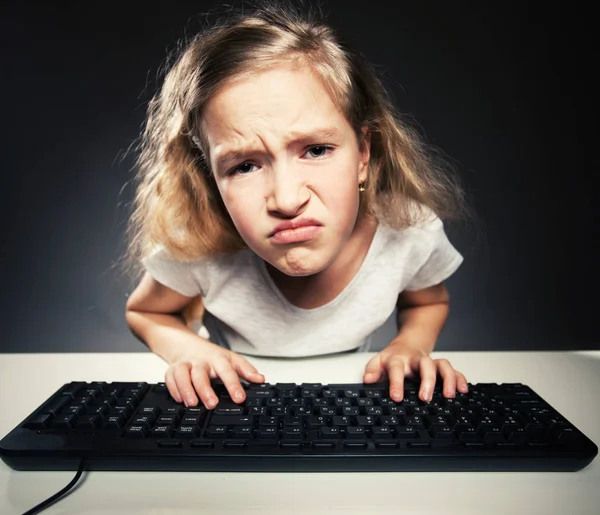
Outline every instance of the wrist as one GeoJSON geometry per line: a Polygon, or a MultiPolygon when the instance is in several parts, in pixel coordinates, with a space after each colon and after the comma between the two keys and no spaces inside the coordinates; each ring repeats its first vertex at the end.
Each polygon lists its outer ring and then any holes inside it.
{"type": "Polygon", "coordinates": [[[145,342],[152,352],[156,354],[169,364],[179,361],[185,356],[191,353],[197,353],[208,352],[213,344],[184,325],[182,321],[169,315],[157,315],[151,314],[146,317],[153,319],[146,332],[145,342]]]}
{"type": "Polygon", "coordinates": [[[429,355],[434,349],[436,341],[436,338],[419,332],[402,331],[391,341],[387,348],[395,351],[406,350],[410,351],[413,354],[419,354],[425,356],[429,355]]]}

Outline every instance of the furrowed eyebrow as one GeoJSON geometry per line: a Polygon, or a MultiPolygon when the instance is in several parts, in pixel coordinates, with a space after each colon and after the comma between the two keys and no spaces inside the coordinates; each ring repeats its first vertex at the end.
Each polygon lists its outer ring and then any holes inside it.
{"type": "MultiPolygon", "coordinates": [[[[286,139],[286,146],[291,144],[300,143],[308,140],[325,142],[332,139],[336,139],[341,136],[341,132],[335,127],[329,127],[306,132],[291,131],[286,139]]],[[[253,148],[242,148],[238,149],[226,149],[218,153],[215,157],[215,161],[217,169],[225,167],[230,163],[240,160],[246,155],[253,152],[253,148]]]]}

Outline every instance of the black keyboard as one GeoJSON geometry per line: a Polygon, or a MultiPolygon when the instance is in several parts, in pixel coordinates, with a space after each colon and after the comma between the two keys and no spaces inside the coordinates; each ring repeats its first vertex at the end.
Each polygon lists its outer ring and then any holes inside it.
{"type": "Polygon", "coordinates": [[[153,384],[139,383],[72,382],[63,386],[20,424],[0,441],[0,456],[11,467],[18,470],[77,470],[83,457],[88,470],[239,471],[576,471],[588,465],[598,453],[597,446],[529,387],[521,384],[469,384],[469,394],[458,393],[454,399],[444,398],[438,383],[431,403],[418,399],[418,384],[406,381],[404,399],[400,402],[391,401],[387,384],[277,384],[245,385],[247,400],[241,405],[232,402],[221,382],[213,383],[220,402],[213,411],[200,406],[186,408],[170,396],[164,383],[153,384]]]}

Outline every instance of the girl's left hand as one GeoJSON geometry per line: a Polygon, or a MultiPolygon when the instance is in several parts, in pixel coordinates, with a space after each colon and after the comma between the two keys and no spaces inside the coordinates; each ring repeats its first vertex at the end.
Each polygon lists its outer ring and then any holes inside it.
{"type": "Polygon", "coordinates": [[[432,359],[425,350],[405,344],[396,343],[389,346],[377,354],[367,363],[363,379],[363,383],[371,383],[384,380],[387,375],[389,382],[391,399],[399,403],[403,398],[405,377],[413,378],[419,373],[420,381],[419,397],[426,402],[431,401],[436,381],[437,373],[443,378],[443,395],[448,398],[453,398],[457,390],[462,393],[468,393],[467,380],[463,374],[453,369],[448,360],[444,359],[432,359]]]}

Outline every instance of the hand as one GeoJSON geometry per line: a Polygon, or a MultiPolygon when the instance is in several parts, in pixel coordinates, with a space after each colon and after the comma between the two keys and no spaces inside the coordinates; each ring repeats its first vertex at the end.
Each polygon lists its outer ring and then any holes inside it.
{"type": "Polygon", "coordinates": [[[169,366],[165,375],[165,382],[170,393],[177,402],[184,402],[186,406],[195,406],[198,400],[197,393],[206,408],[212,409],[218,404],[218,399],[210,383],[210,379],[220,378],[224,384],[232,400],[237,403],[242,403],[246,400],[245,392],[238,377],[242,377],[250,382],[263,383],[265,379],[247,360],[240,355],[211,343],[207,342],[206,344],[199,343],[197,347],[187,352],[169,366]]]}
{"type": "Polygon", "coordinates": [[[402,343],[396,343],[389,346],[377,354],[367,363],[363,380],[364,384],[380,381],[387,375],[390,385],[390,395],[391,399],[398,402],[403,399],[404,389],[404,377],[412,378],[419,372],[421,380],[419,396],[423,401],[427,402],[431,401],[436,380],[437,370],[443,379],[443,393],[445,397],[453,398],[457,390],[462,393],[468,393],[467,380],[463,374],[455,370],[446,359],[431,359],[427,352],[415,347],[402,343]]]}

